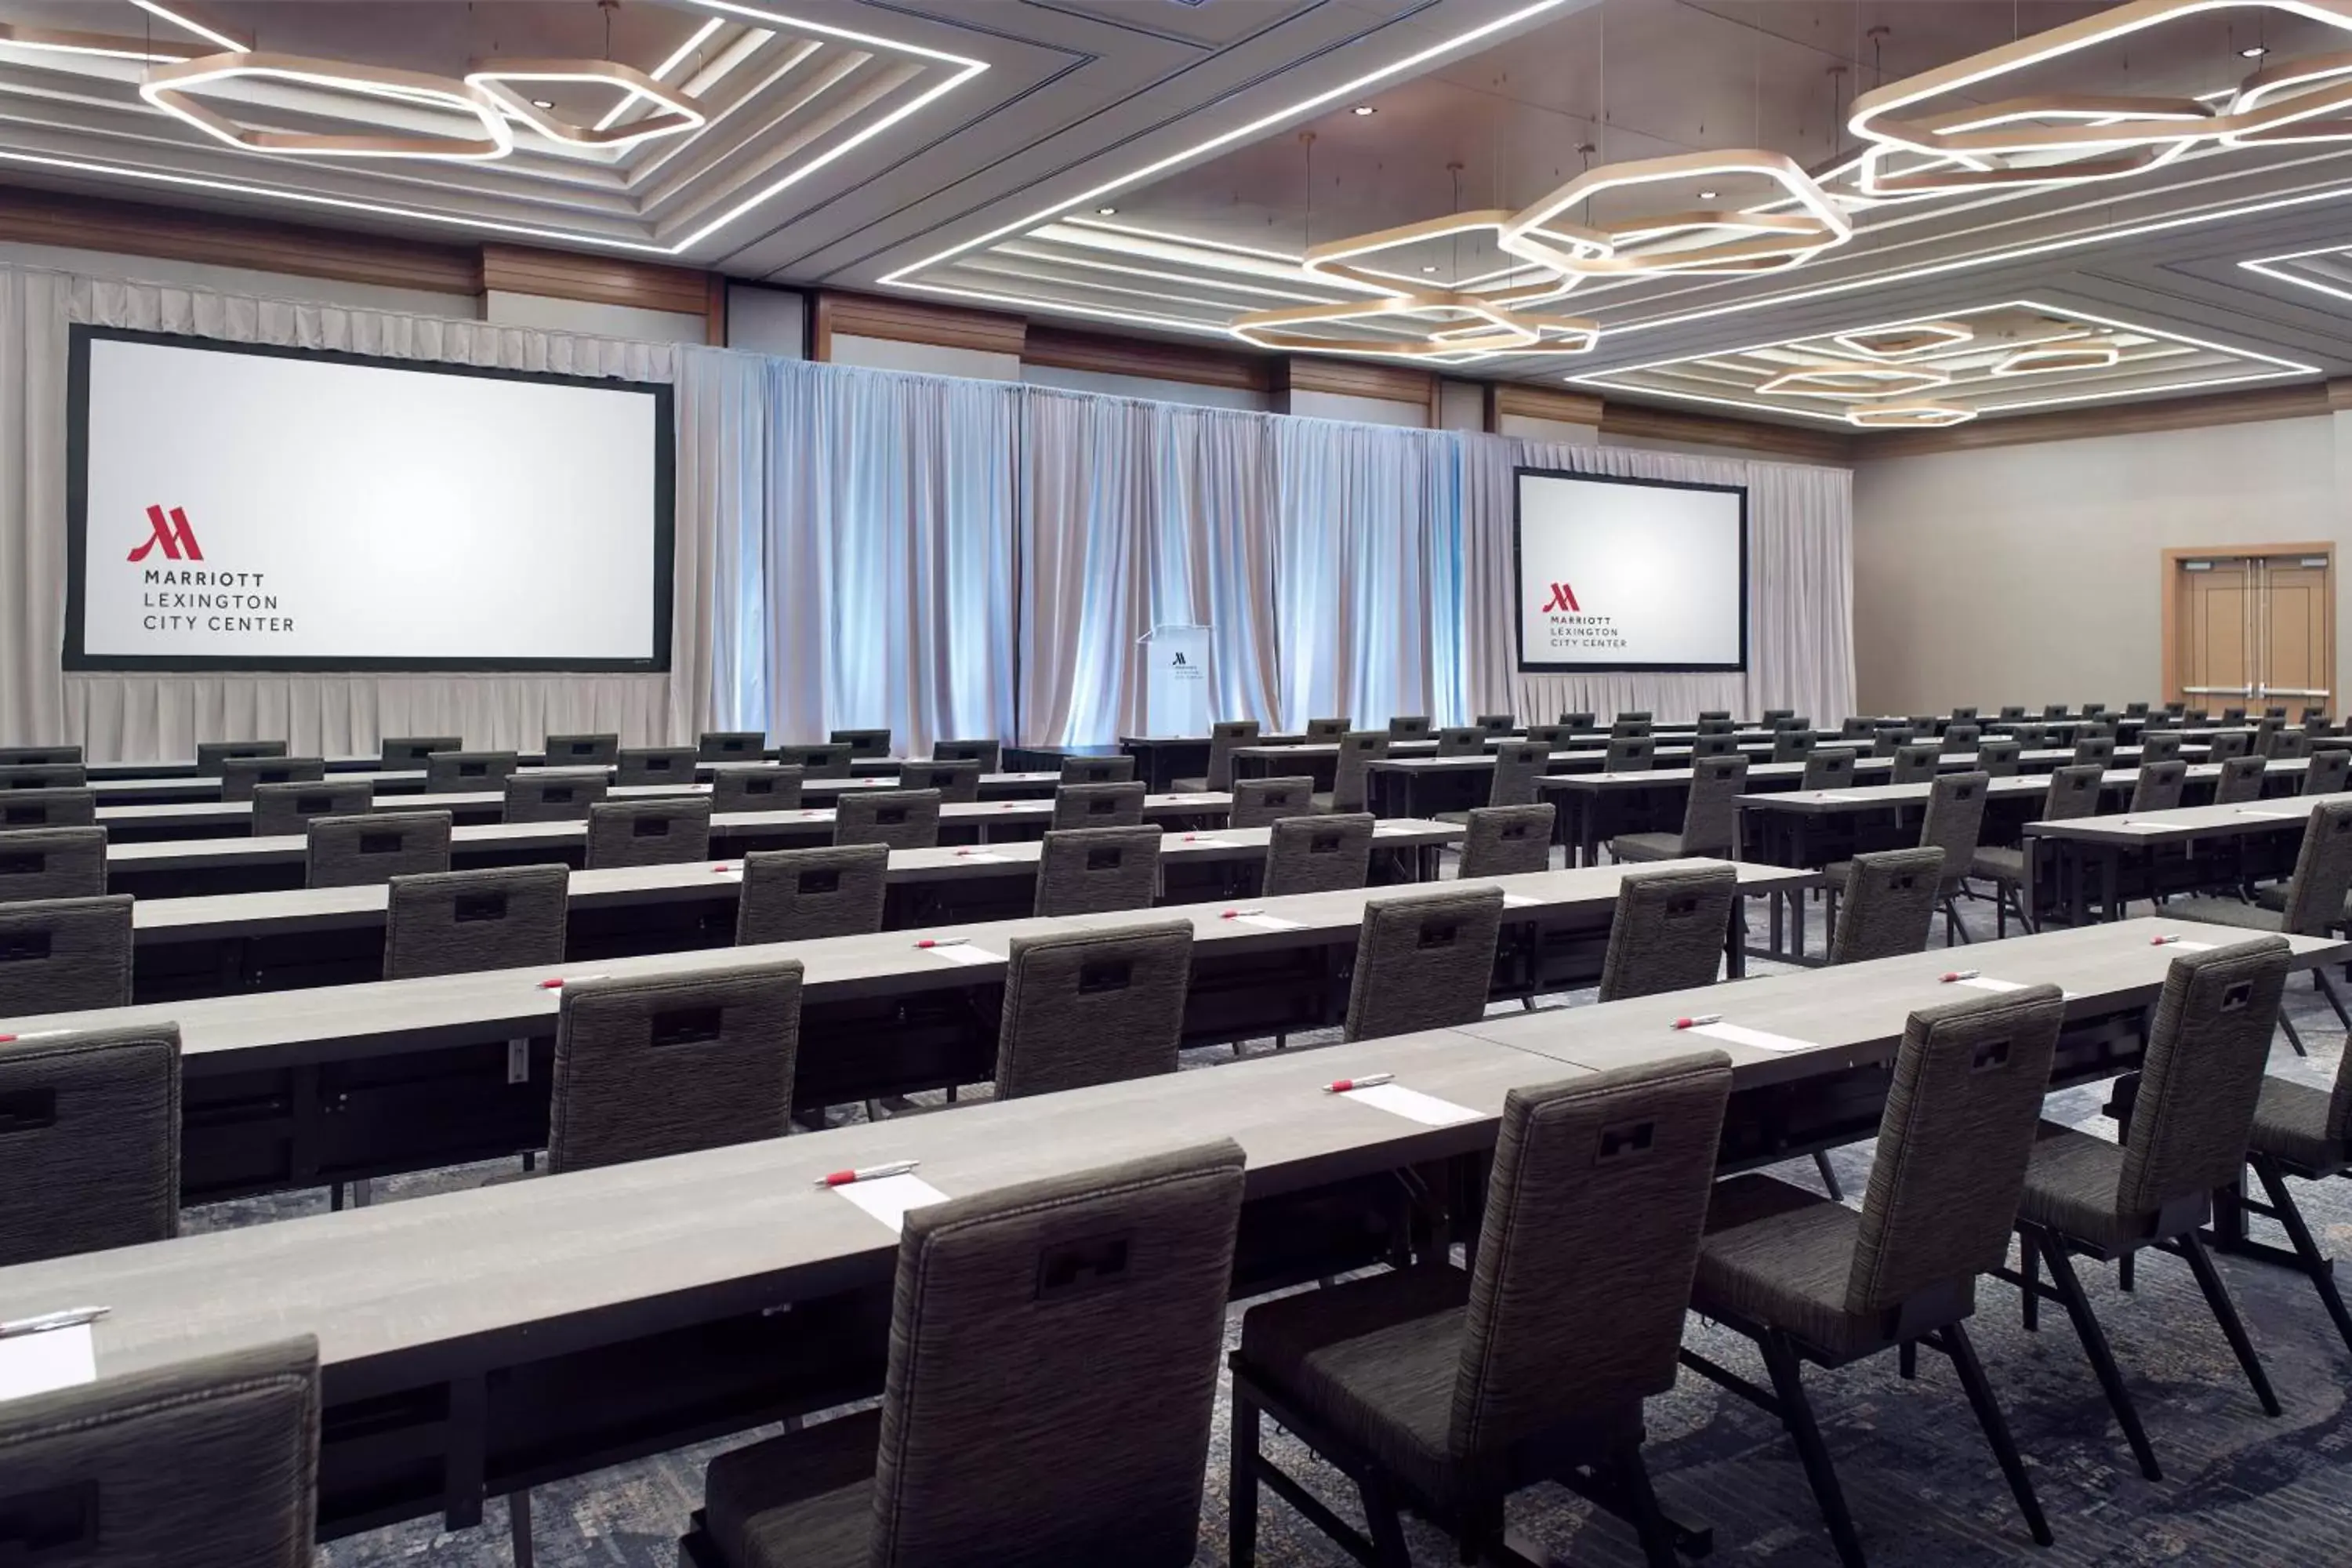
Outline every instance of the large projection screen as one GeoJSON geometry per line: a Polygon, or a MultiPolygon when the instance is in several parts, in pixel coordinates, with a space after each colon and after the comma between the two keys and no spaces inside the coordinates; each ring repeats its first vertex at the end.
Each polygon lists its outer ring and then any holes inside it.
{"type": "Polygon", "coordinates": [[[1528,672],[1743,671],[1748,664],[1746,489],[1521,468],[1517,470],[1514,531],[1519,670],[1528,672]]]}
{"type": "Polygon", "coordinates": [[[71,334],[68,393],[68,585],[63,665],[69,669],[656,671],[669,668],[675,457],[670,387],[650,384],[505,372],[79,326],[71,334]]]}

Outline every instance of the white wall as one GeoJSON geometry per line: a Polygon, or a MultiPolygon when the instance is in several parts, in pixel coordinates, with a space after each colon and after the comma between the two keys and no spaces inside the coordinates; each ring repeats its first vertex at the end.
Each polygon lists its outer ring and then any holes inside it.
{"type": "Polygon", "coordinates": [[[836,332],[830,339],[831,363],[975,379],[1021,382],[1024,369],[1018,354],[886,340],[836,332]]]}
{"type": "MultiPolygon", "coordinates": [[[[1861,710],[1928,712],[1964,703],[2160,700],[2162,552],[2165,548],[2336,541],[2340,560],[2352,546],[2339,475],[2352,448],[2352,414],[1859,462],[1854,482],[1855,645],[1861,710]]],[[[2344,691],[2344,599],[2339,592],[2337,691],[2344,691]]]]}
{"type": "Polygon", "coordinates": [[[492,323],[579,335],[701,345],[707,341],[708,322],[704,314],[663,311],[493,289],[484,295],[481,318],[492,323]]]}
{"type": "Polygon", "coordinates": [[[1293,416],[1419,428],[1428,427],[1430,412],[1426,401],[1404,401],[1296,390],[1290,394],[1288,412],[1293,416]]]}
{"type": "Polygon", "coordinates": [[[1021,379],[1031,384],[1134,398],[1263,413],[1268,410],[1271,399],[1266,393],[1161,379],[1025,363],[1021,366],[1021,379]]]}
{"type": "Polygon", "coordinates": [[[1603,444],[1598,426],[1592,424],[1505,413],[1498,421],[1497,434],[1531,442],[1588,446],[1603,444]]]}

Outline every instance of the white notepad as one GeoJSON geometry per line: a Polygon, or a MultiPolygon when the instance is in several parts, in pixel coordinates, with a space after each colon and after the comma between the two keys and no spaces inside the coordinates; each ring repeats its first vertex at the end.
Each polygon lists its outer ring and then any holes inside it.
{"type": "Polygon", "coordinates": [[[2238,810],[2238,815],[2276,820],[2307,820],[2308,813],[2305,811],[2280,811],[2242,807],[2238,810]]]}
{"type": "Polygon", "coordinates": [[[1012,858],[989,852],[977,850],[958,853],[955,858],[967,863],[1005,864],[1012,863],[1012,858]]]}
{"type": "MultiPolygon", "coordinates": [[[[2025,989],[2029,984],[1999,979],[1988,976],[1979,976],[1950,982],[1954,984],[1997,994],[2007,994],[2025,989]]],[[[2070,1000],[2080,994],[2062,989],[2062,999],[2070,1000]]]]}
{"type": "Polygon", "coordinates": [[[1380,1109],[1419,1123],[1433,1126],[1448,1126],[1479,1119],[1480,1113],[1471,1109],[1390,1082],[1346,1091],[1338,1098],[1380,1109]]]}
{"type": "Polygon", "coordinates": [[[1796,1052],[1817,1048],[1815,1043],[1746,1027],[1727,1022],[1696,1026],[1684,1032],[1774,1052],[1796,1052]]]}
{"type": "Polygon", "coordinates": [[[975,965],[1003,962],[1003,956],[969,942],[946,942],[921,950],[931,956],[963,965],[975,965]]]}
{"type": "Polygon", "coordinates": [[[1816,792],[1815,798],[1824,800],[1845,801],[1873,801],[1874,797],[1850,792],[1833,791],[1816,792]]]}
{"type": "Polygon", "coordinates": [[[2149,833],[2166,831],[2173,825],[2143,821],[2125,821],[2113,825],[2119,830],[2133,832],[2149,833]]]}
{"type": "Polygon", "coordinates": [[[946,1201],[946,1195],[914,1173],[844,1184],[830,1189],[896,1232],[901,1229],[904,1215],[912,1208],[946,1201]]]}
{"type": "Polygon", "coordinates": [[[84,1322],[42,1331],[0,1338],[0,1400],[19,1398],[95,1382],[96,1373],[93,1325],[84,1322]]]}
{"type": "Polygon", "coordinates": [[[2166,948],[2180,952],[2200,952],[2212,951],[2216,944],[2183,939],[2177,939],[2160,945],[2166,948]]]}
{"type": "Polygon", "coordinates": [[[1231,847],[1234,842],[1210,836],[1187,835],[1181,842],[1187,844],[1204,846],[1231,847]]]}
{"type": "Polygon", "coordinates": [[[1544,901],[1537,897],[1521,893],[1514,893],[1507,892],[1504,897],[1504,902],[1507,907],[1522,907],[1538,904],[1544,901]]]}
{"type": "Polygon", "coordinates": [[[1247,913],[1232,916],[1232,923],[1249,926],[1270,931],[1285,931],[1299,929],[1303,922],[1276,915],[1263,913],[1247,913]]]}

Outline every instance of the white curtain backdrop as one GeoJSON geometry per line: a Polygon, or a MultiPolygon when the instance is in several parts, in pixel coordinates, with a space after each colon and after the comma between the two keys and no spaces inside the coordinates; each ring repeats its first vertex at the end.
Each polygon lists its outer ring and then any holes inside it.
{"type": "Polygon", "coordinates": [[[1477,709],[1514,711],[1524,721],[1550,721],[1565,711],[1594,710],[1603,721],[1621,710],[1651,710],[1661,720],[1687,720],[1702,710],[1721,709],[1748,719],[1769,708],[1790,707],[1822,723],[1852,712],[1855,682],[1852,635],[1852,474],[1848,469],[1707,458],[1634,448],[1538,444],[1486,436],[1465,436],[1465,655],[1477,709]],[[1612,674],[1517,673],[1514,638],[1516,615],[1512,533],[1515,466],[1605,475],[1746,486],[1748,491],[1749,658],[1745,674],[1651,672],[1612,674]]]}

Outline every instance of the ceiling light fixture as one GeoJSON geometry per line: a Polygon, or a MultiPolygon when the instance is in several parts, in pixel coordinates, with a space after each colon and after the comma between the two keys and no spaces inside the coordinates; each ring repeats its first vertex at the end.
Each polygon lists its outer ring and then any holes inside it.
{"type": "Polygon", "coordinates": [[[532,107],[542,110],[552,110],[554,106],[553,100],[535,99],[531,100],[532,107]]]}
{"type": "MultiPolygon", "coordinates": [[[[712,16],[649,74],[656,81],[664,80],[725,24],[724,17],[712,16]]],[[[594,129],[601,131],[611,129],[636,100],[635,94],[629,94],[615,102],[595,124],[594,129]]]]}
{"type": "Polygon", "coordinates": [[[195,57],[200,48],[107,35],[0,22],[0,44],[31,50],[76,54],[152,62],[177,62],[195,57]]]}
{"type": "Polygon", "coordinates": [[[2111,342],[2076,345],[2028,348],[2012,353],[1990,368],[1990,376],[2007,377],[2072,371],[2103,370],[2115,367],[2121,360],[2120,347],[2111,342]]]}
{"type": "Polygon", "coordinates": [[[465,79],[467,87],[488,97],[551,140],[573,146],[610,149],[625,148],[658,138],[695,131],[708,123],[709,117],[698,103],[633,67],[604,59],[492,59],[477,63],[465,79]],[[551,101],[520,97],[509,83],[569,83],[613,85],[656,105],[656,110],[616,128],[582,125],[548,112],[551,101]]]}
{"type": "Polygon", "coordinates": [[[1115,216],[1118,210],[1116,206],[1108,205],[1096,207],[1097,216],[1115,216]]]}
{"type": "Polygon", "coordinates": [[[1653,274],[1740,274],[1790,268],[1852,237],[1852,221],[1791,158],[1761,148],[1680,154],[1591,168],[1500,225],[1496,244],[1507,253],[1573,278],[1653,274]],[[1756,175],[1779,184],[1801,211],[1784,214],[1701,209],[1601,226],[1565,221],[1563,215],[1605,192],[1686,180],[1707,174],[1756,175]]]}
{"type": "Polygon", "coordinates": [[[1843,416],[1848,424],[1863,428],[1941,428],[1966,423],[1977,417],[1976,409],[1919,400],[1870,405],[1848,409],[1843,416]]]}
{"type": "Polygon", "coordinates": [[[1924,367],[1822,361],[1801,364],[1772,376],[1755,389],[1759,395],[1797,395],[1852,400],[1872,400],[1900,397],[1946,385],[1950,378],[1943,372],[1924,367]]]}
{"type": "Polygon", "coordinates": [[[2267,47],[2260,45],[2249,47],[2239,51],[2241,58],[2251,59],[2261,58],[2268,53],[2267,47]]]}
{"type": "Polygon", "coordinates": [[[507,156],[514,145],[507,120],[488,95],[465,82],[408,71],[276,54],[224,53],[157,67],[138,86],[141,96],[151,104],[237,150],[281,154],[485,162],[507,156]],[[251,78],[284,81],[472,116],[480,135],[415,135],[381,132],[362,134],[316,133],[258,130],[232,120],[191,97],[194,90],[221,81],[251,78]]]}
{"type": "Polygon", "coordinates": [[[1974,329],[1956,321],[1927,321],[1834,334],[1830,341],[1850,353],[1870,359],[1898,360],[1949,349],[1974,339],[1974,329]]]}
{"type": "Polygon", "coordinates": [[[200,9],[181,0],[132,0],[139,8],[166,21],[223,50],[233,53],[248,53],[254,47],[250,37],[231,31],[215,23],[200,9]]]}
{"type": "Polygon", "coordinates": [[[1698,199],[1709,201],[1717,199],[1717,192],[1711,190],[1703,190],[1697,193],[1698,199]]]}
{"type": "Polygon", "coordinates": [[[1599,341],[1598,324],[1580,318],[1519,315],[1512,307],[1557,293],[1547,284],[1483,295],[1437,289],[1397,293],[1382,299],[1247,312],[1236,317],[1228,328],[1234,336],[1255,347],[1282,353],[1327,353],[1387,356],[1453,363],[1504,354],[1522,356],[1588,353],[1599,341]],[[1423,327],[1422,338],[1324,337],[1293,329],[1374,320],[1423,327]]]}
{"type": "Polygon", "coordinates": [[[1368,104],[1360,104],[1353,107],[1350,112],[1356,117],[1365,117],[1372,115],[1377,112],[1375,107],[1368,104]]]}

